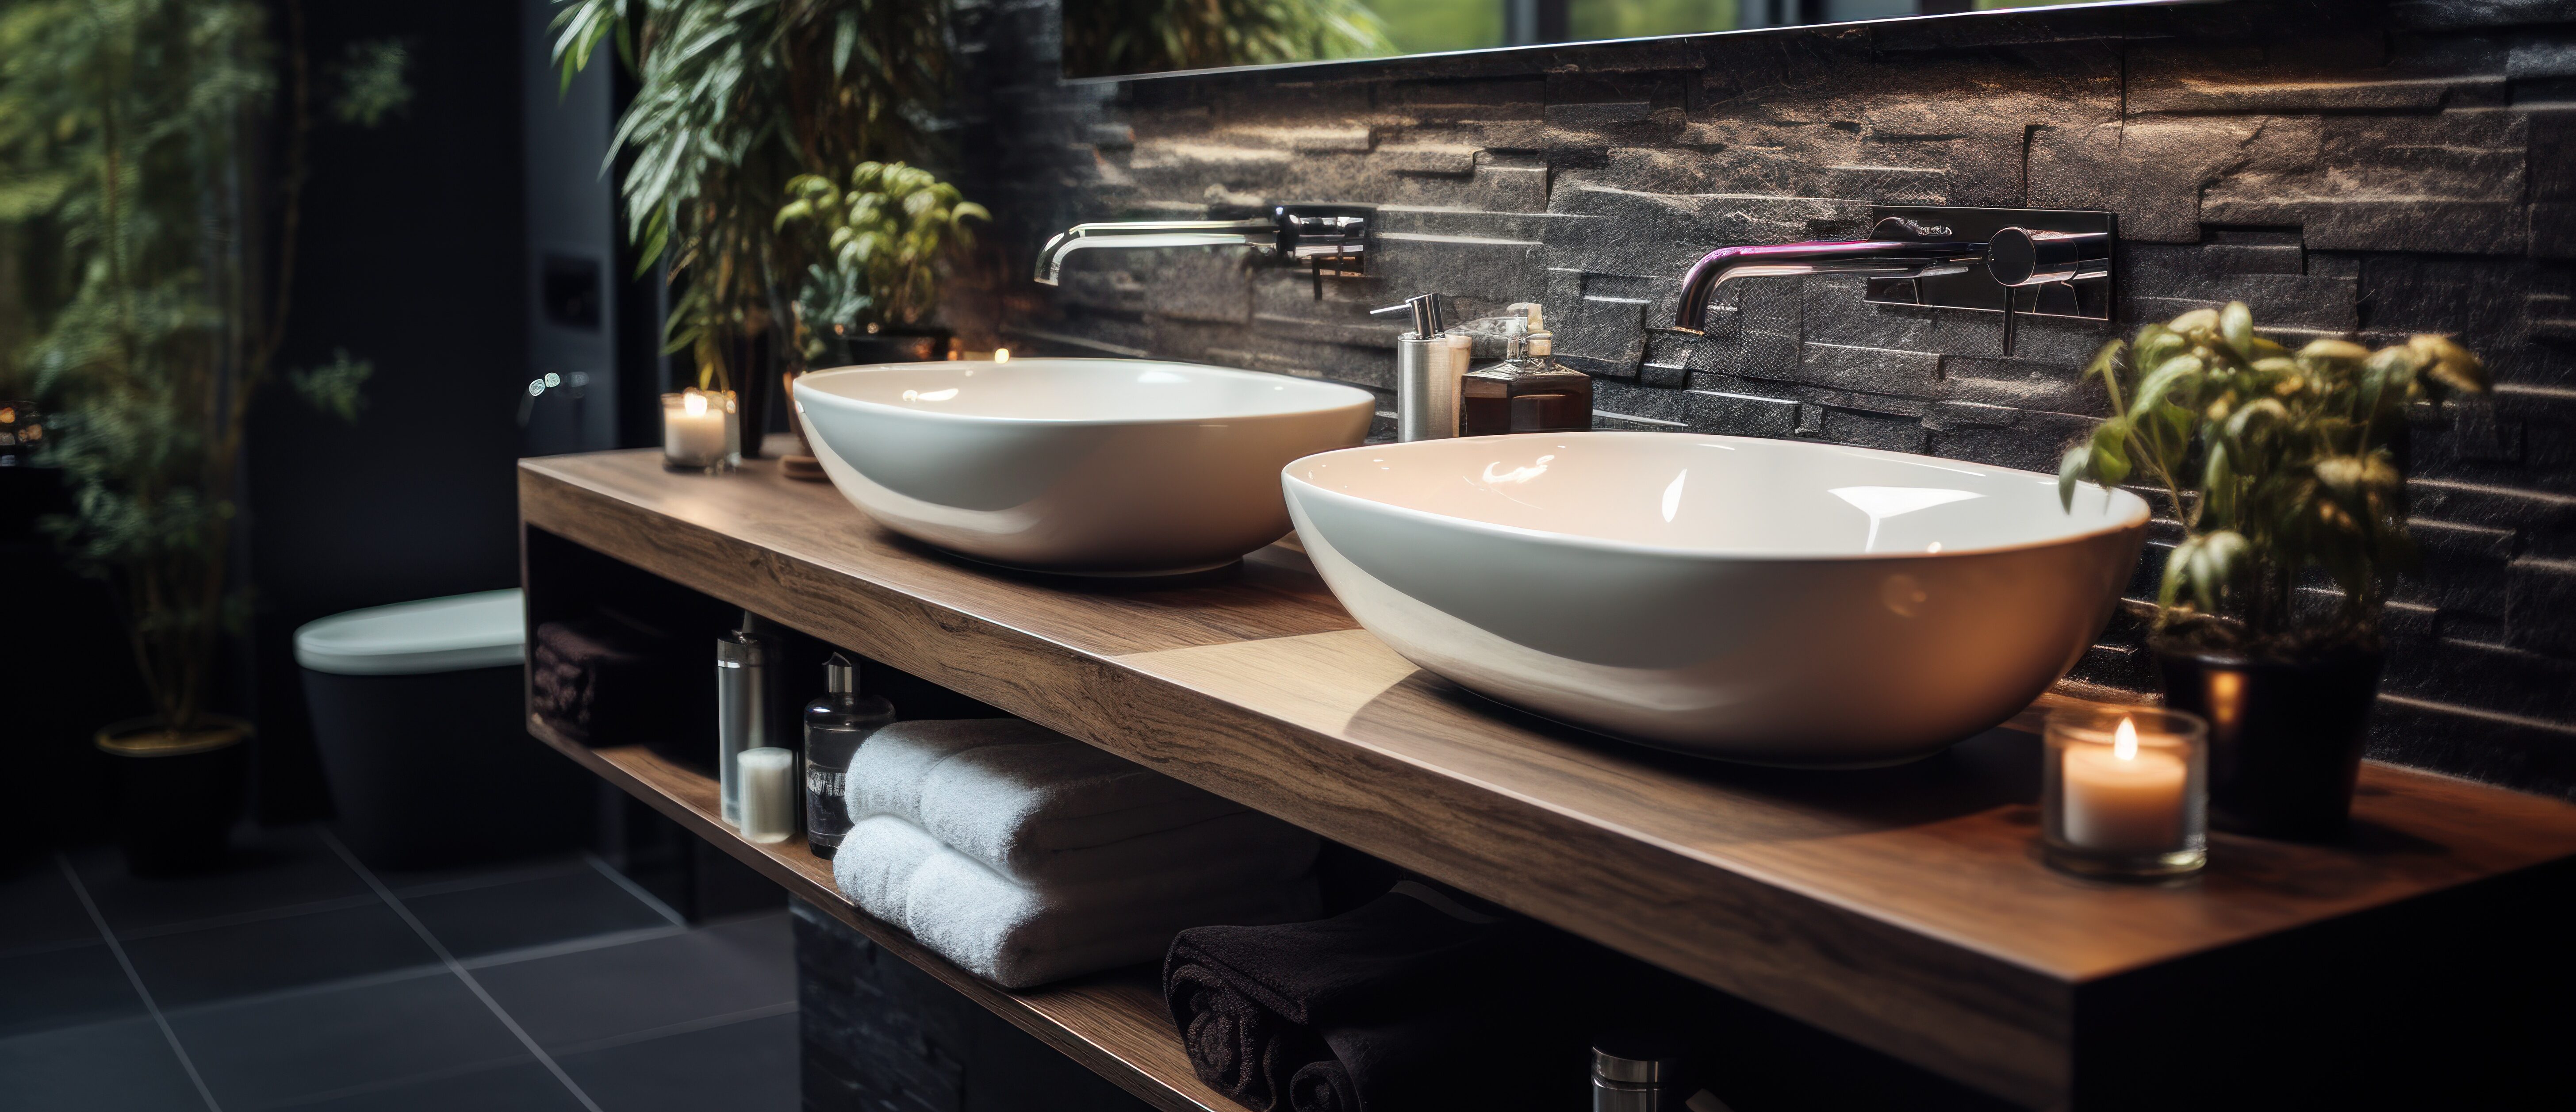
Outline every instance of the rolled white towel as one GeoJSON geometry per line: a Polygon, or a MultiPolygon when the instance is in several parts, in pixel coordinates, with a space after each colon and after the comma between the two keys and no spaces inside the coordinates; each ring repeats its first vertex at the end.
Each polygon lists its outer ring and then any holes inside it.
{"type": "Polygon", "coordinates": [[[1044,728],[1016,719],[902,721],[873,735],[858,750],[847,781],[846,803],[853,820],[885,814],[913,822],[936,839],[1021,884],[1078,883],[1140,875],[1255,883],[1303,876],[1320,843],[1301,830],[1044,728]]]}
{"type": "Polygon", "coordinates": [[[1320,906],[1312,877],[1254,883],[1212,883],[1150,874],[1088,884],[1033,886],[1013,882],[899,817],[879,814],[857,820],[834,857],[834,879],[841,892],[868,913],[903,929],[946,959],[1005,987],[1018,988],[1161,958],[1176,933],[1192,926],[1223,924],[1259,925],[1314,918],[1320,906]]]}

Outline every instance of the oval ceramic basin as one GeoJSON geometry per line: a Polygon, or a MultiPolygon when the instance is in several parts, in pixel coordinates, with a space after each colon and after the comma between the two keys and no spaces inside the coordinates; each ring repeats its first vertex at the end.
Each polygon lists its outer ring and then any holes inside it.
{"type": "Polygon", "coordinates": [[[1284,486],[1301,541],[1327,583],[1361,624],[1411,661],[1487,696],[1555,719],[1681,752],[1770,765],[1855,768],[1923,757],[2017,714],[2073,664],[2102,629],[2136,563],[2149,513],[2137,495],[2082,487],[2071,513],[2061,509],[2053,476],[1910,455],[1804,442],[1677,434],[1605,432],[1449,439],[1353,448],[1300,459],[1284,469],[1284,486]]]}
{"type": "Polygon", "coordinates": [[[1040,570],[1084,574],[1160,574],[1219,566],[1281,537],[1290,529],[1276,476],[1281,466],[1301,456],[1361,442],[1374,411],[1374,396],[1356,388],[1278,375],[1179,363],[1102,359],[1025,359],[1002,363],[957,361],[864,366],[809,373],[796,380],[794,396],[817,458],[834,485],[854,504],[890,529],[980,560],[1040,570]]]}

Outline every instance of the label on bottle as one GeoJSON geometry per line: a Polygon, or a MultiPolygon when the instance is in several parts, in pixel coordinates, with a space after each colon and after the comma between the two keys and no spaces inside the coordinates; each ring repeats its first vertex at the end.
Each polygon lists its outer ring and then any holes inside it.
{"type": "Polygon", "coordinates": [[[847,780],[846,770],[819,767],[808,763],[806,771],[806,828],[814,844],[825,846],[837,845],[840,839],[853,826],[846,812],[845,792],[847,780]]]}

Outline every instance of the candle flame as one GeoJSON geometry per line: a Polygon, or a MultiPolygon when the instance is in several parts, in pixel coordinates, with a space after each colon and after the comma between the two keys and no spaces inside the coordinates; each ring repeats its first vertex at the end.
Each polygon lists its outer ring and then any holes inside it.
{"type": "Polygon", "coordinates": [[[2138,750],[2138,738],[2132,719],[2125,716],[2115,732],[2114,747],[2114,754],[2117,759],[2124,761],[2135,760],[2138,750]]]}
{"type": "Polygon", "coordinates": [[[702,416],[708,411],[708,402],[705,394],[695,391],[688,391],[683,394],[683,408],[685,413],[692,417],[702,416]]]}
{"type": "Polygon", "coordinates": [[[994,361],[998,363],[1006,363],[1010,360],[1011,356],[1009,349],[1005,348],[997,348],[994,353],[994,361]]]}

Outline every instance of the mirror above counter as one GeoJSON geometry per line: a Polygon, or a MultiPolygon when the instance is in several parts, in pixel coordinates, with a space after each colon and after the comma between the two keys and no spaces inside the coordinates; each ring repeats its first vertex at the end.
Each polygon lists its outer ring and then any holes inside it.
{"type": "Polygon", "coordinates": [[[1063,0],[1065,79],[1089,81],[1261,67],[1376,60],[1619,40],[1750,32],[1802,26],[1964,16],[2047,7],[2171,5],[2219,0],[1063,0]]]}

